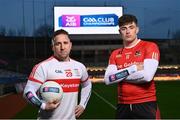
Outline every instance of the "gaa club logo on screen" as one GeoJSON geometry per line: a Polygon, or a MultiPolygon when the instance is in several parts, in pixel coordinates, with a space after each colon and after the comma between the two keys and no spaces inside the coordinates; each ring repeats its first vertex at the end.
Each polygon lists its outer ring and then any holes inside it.
{"type": "Polygon", "coordinates": [[[59,27],[97,27],[95,26],[100,27],[111,27],[111,26],[113,27],[118,25],[118,16],[114,14],[101,14],[97,15],[63,15],[58,18],[58,23],[59,27]]]}

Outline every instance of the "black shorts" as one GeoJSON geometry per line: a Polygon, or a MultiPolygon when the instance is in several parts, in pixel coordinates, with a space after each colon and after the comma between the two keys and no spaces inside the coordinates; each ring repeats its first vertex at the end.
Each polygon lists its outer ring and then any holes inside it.
{"type": "Polygon", "coordinates": [[[135,104],[119,104],[117,105],[116,118],[119,119],[160,119],[160,112],[158,108],[157,104],[154,100],[153,102],[147,102],[135,104]]]}

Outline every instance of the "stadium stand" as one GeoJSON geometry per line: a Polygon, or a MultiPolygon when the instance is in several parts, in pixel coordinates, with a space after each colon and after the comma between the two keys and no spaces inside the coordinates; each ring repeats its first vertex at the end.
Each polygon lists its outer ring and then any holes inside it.
{"type": "Polygon", "coordinates": [[[0,96],[13,92],[21,92],[23,89],[24,84],[25,86],[25,81],[27,80],[27,76],[24,74],[14,72],[1,69],[0,70],[0,96]]]}

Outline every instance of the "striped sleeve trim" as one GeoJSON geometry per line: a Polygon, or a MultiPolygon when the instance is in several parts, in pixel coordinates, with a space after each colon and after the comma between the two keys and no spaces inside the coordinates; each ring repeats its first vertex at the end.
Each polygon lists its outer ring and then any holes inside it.
{"type": "Polygon", "coordinates": [[[43,84],[43,82],[41,82],[41,81],[31,77],[29,77],[28,80],[38,83],[43,84]]]}
{"type": "Polygon", "coordinates": [[[158,60],[159,58],[159,54],[157,52],[153,52],[152,55],[152,59],[158,60]]]}
{"type": "Polygon", "coordinates": [[[82,83],[86,82],[89,78],[88,76],[84,81],[81,81],[81,83],[82,83]]]}

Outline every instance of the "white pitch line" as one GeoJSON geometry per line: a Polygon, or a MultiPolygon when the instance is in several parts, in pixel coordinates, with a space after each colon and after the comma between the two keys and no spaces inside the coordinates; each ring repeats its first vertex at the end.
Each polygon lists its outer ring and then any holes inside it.
{"type": "Polygon", "coordinates": [[[107,100],[97,93],[96,91],[92,90],[93,93],[101,99],[111,107],[116,110],[116,107],[107,100]]]}

